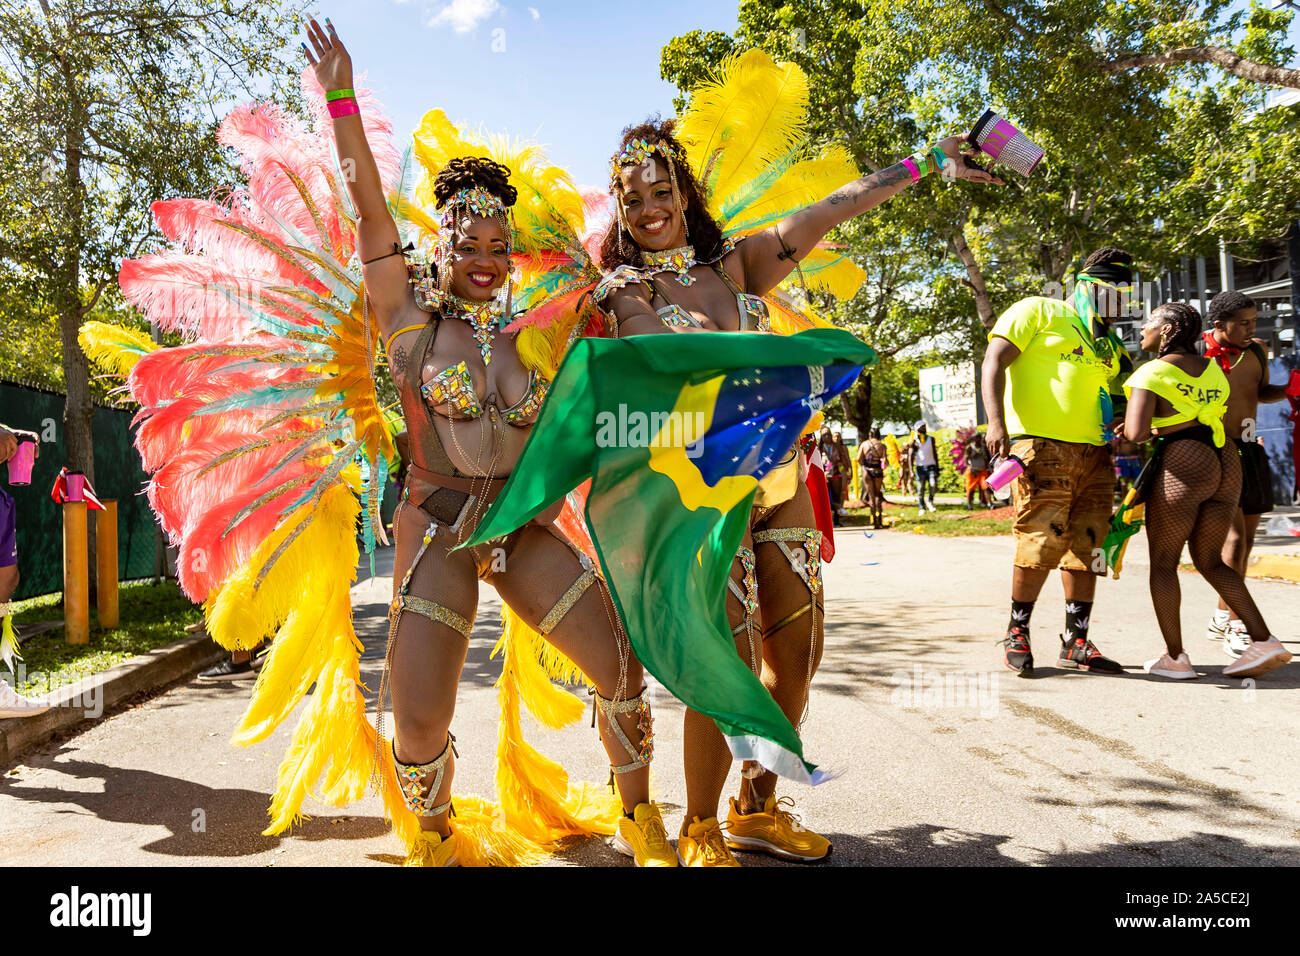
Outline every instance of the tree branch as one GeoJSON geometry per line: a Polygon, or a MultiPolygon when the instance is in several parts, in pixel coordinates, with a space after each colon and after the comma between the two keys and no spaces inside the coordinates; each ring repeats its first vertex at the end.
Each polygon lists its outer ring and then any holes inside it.
{"type": "Polygon", "coordinates": [[[1228,48],[1216,46],[1200,46],[1171,50],[1156,54],[1127,54],[1110,61],[1103,61],[1096,65],[1103,73],[1115,73],[1152,66],[1167,66],[1183,63],[1199,63],[1216,65],[1228,73],[1256,83],[1300,89],[1300,69],[1269,65],[1246,59],[1228,48]]]}

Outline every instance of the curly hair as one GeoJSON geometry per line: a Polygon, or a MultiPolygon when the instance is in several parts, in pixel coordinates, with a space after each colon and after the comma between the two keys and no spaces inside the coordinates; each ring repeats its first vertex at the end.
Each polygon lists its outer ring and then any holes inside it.
{"type": "MultiPolygon", "coordinates": [[[[688,236],[699,260],[708,261],[720,255],[722,246],[722,233],[719,225],[708,212],[701,188],[688,164],[683,162],[674,162],[675,173],[685,210],[685,219],[688,236]]],[[[622,265],[640,266],[644,264],[641,251],[628,231],[623,229],[623,251],[619,249],[620,230],[617,215],[612,220],[602,243],[600,256],[602,267],[608,271],[622,265]]],[[[685,155],[685,151],[674,135],[675,124],[673,120],[662,120],[656,115],[643,123],[624,128],[615,157],[633,139],[644,139],[652,143],[662,140],[675,147],[679,155],[685,155]]],[[[621,185],[612,189],[615,203],[620,201],[621,185]]]]}
{"type": "Polygon", "coordinates": [[[1226,323],[1237,313],[1243,310],[1256,307],[1256,302],[1249,296],[1234,289],[1217,293],[1209,302],[1207,313],[1207,317],[1211,325],[1216,325],[1226,323]]]}
{"type": "Polygon", "coordinates": [[[480,186],[499,198],[504,206],[511,207],[517,200],[517,190],[508,183],[510,172],[508,167],[485,157],[466,156],[453,158],[437,174],[434,181],[435,208],[442,209],[452,196],[462,190],[480,186]]]}
{"type": "Polygon", "coordinates": [[[1162,356],[1178,352],[1190,352],[1195,351],[1202,332],[1202,317],[1198,310],[1188,304],[1175,302],[1160,305],[1151,312],[1151,322],[1170,326],[1170,332],[1162,333],[1158,355],[1162,356]]]}

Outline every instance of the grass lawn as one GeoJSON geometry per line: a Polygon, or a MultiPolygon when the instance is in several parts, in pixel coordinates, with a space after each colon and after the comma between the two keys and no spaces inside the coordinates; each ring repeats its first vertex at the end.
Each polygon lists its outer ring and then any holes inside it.
{"type": "MultiPolygon", "coordinates": [[[[23,643],[20,650],[24,658],[18,665],[20,680],[13,686],[22,694],[43,694],[116,665],[144,652],[168,645],[186,636],[185,627],[202,619],[201,608],[191,603],[172,580],[155,585],[151,582],[122,583],[119,596],[119,626],[108,630],[98,628],[95,611],[92,606],[90,641],[84,645],[67,645],[63,626],[44,632],[23,643]]],[[[61,593],[56,593],[13,603],[15,625],[62,618],[61,593]]]]}
{"type": "MultiPolygon", "coordinates": [[[[985,536],[1010,534],[1012,521],[1010,508],[1001,508],[990,512],[977,504],[973,511],[967,511],[964,504],[958,505],[937,504],[937,511],[919,518],[915,502],[910,502],[904,507],[885,507],[884,514],[886,519],[897,518],[891,529],[935,536],[985,536]]],[[[870,527],[871,513],[865,509],[856,510],[850,509],[842,520],[849,525],[870,527]]]]}

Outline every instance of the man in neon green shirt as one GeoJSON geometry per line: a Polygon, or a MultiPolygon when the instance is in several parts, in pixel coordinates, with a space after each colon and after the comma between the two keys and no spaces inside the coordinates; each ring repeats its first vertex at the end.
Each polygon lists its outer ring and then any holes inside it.
{"type": "Polygon", "coordinates": [[[1025,470],[1013,484],[1015,555],[1013,572],[1011,617],[1003,643],[1006,665],[1023,677],[1033,674],[1028,622],[1039,593],[1052,568],[1061,569],[1066,601],[1066,629],[1057,666],[1112,674],[1122,672],[1122,666],[1104,657],[1087,637],[1097,575],[1106,571],[1101,546],[1110,520],[1115,480],[1107,430],[1123,397],[1120,386],[1133,364],[1110,324],[1125,313],[1132,290],[1132,257],[1121,249],[1103,248],[1089,255],[1077,276],[1074,295],[1067,300],[1031,296],[1008,308],[992,329],[982,369],[981,388],[990,423],[985,441],[992,456],[1020,458],[1025,470]]]}

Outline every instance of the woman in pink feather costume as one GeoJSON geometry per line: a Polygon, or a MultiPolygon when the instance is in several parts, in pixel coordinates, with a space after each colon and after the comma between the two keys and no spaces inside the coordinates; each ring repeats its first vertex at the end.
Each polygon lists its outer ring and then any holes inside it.
{"type": "Polygon", "coordinates": [[[607,589],[584,555],[551,526],[555,512],[483,547],[452,551],[469,536],[505,482],[536,418],[548,383],[520,360],[515,334],[501,331],[508,322],[512,237],[507,210],[517,197],[506,167],[478,157],[458,157],[441,170],[433,183],[440,219],[439,242],[430,271],[410,271],[351,89],[353,74],[350,58],[328,19],[324,28],[312,20],[304,50],[328,96],[340,160],[356,170],[345,184],[357,212],[357,251],[363,264],[367,307],[386,345],[392,376],[401,397],[411,455],[406,484],[394,522],[396,554],[389,649],[397,772],[409,806],[420,818],[423,846],[412,847],[413,861],[448,866],[457,860],[457,834],[448,817],[454,760],[450,727],[482,579],[492,584],[516,613],[577,664],[595,685],[602,735],[624,806],[614,845],[644,864],[674,865],[657,808],[649,802],[650,720],[641,667],[631,653],[607,589]]]}

